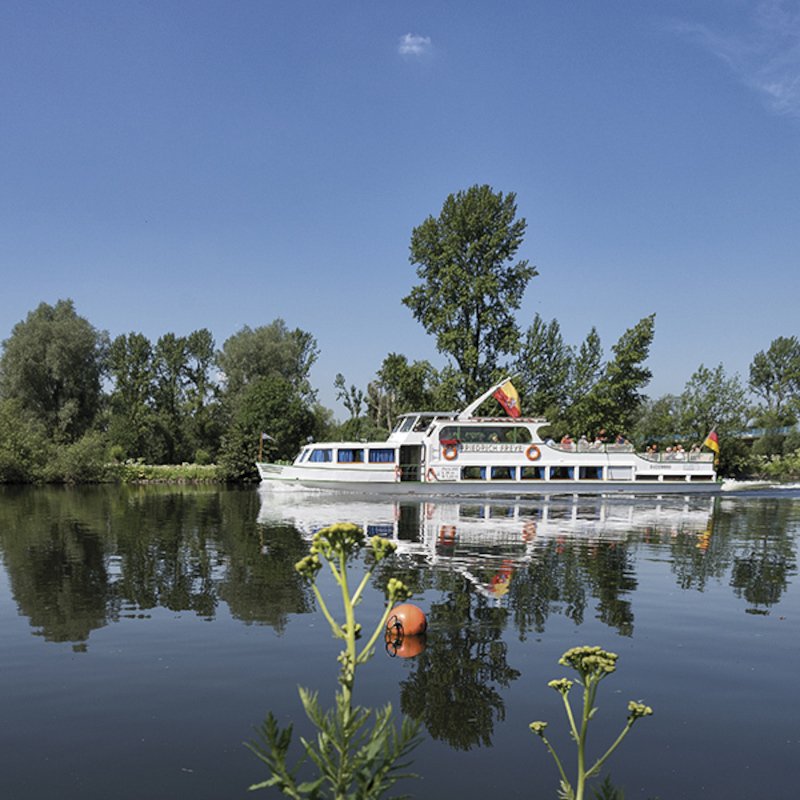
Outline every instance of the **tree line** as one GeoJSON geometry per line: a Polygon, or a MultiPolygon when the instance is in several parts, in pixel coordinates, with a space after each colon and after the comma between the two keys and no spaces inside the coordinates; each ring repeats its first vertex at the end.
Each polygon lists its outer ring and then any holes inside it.
{"type": "MultiPolygon", "coordinates": [[[[655,331],[654,313],[635,322],[606,352],[594,327],[577,346],[566,342],[558,322],[535,315],[525,330],[516,317],[529,282],[539,273],[527,260],[517,258],[528,223],[517,215],[516,195],[477,185],[448,196],[438,216],[429,216],[412,232],[409,258],[419,281],[402,301],[435,342],[446,363],[441,368],[396,352],[387,355],[366,387],[348,385],[343,373],[336,376],[335,389],[350,417],[341,424],[319,402],[309,374],[320,352],[313,333],[287,327],[282,318],[253,329],[246,325],[218,348],[209,329],[201,328],[185,336],[165,332],[155,343],[137,331],[111,338],[78,314],[71,299],[41,304],[14,327],[0,355],[0,482],[102,480],[109,463],[136,459],[146,463],[217,463],[223,480],[254,478],[253,461],[260,441],[270,459],[289,459],[308,437],[355,439],[379,437],[387,434],[399,412],[461,408],[506,374],[514,374],[524,414],[549,418],[552,434],[624,436],[638,445],[699,444],[713,428],[721,438],[721,472],[736,475],[753,469],[753,456],[800,462],[800,437],[795,428],[800,410],[800,342],[796,336],[779,337],[752,359],[747,383],[718,366],[699,365],[680,394],[649,399],[644,392],[652,376],[646,364],[655,331]],[[738,434],[750,426],[764,429],[751,452],[738,434]]],[[[490,400],[484,412],[497,413],[490,400]]]]}

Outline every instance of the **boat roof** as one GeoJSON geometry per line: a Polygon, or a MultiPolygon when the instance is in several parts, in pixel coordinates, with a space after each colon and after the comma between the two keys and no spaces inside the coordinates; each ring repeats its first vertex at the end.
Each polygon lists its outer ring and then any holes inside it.
{"type": "MultiPolygon", "coordinates": [[[[502,417],[469,417],[458,420],[460,424],[467,424],[475,422],[484,423],[503,423],[507,424],[528,423],[545,424],[549,422],[545,417],[516,417],[504,416],[502,417]]],[[[456,420],[460,412],[406,412],[397,415],[397,419],[407,418],[411,417],[450,420],[456,420]]]]}
{"type": "Polygon", "coordinates": [[[408,417],[440,418],[449,419],[455,418],[460,413],[455,411],[439,412],[418,412],[407,412],[396,415],[398,419],[408,417]]]}

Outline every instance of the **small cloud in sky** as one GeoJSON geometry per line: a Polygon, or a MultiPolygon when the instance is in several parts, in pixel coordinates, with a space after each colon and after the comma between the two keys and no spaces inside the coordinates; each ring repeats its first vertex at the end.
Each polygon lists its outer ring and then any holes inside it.
{"type": "Polygon", "coordinates": [[[744,84],[759,92],[775,112],[800,118],[800,4],[795,0],[759,0],[754,6],[744,28],[736,32],[718,30],[706,25],[685,23],[678,26],[680,31],[694,39],[727,64],[744,84]]]}
{"type": "Polygon", "coordinates": [[[398,51],[401,55],[417,57],[430,52],[432,45],[430,37],[422,36],[417,34],[407,33],[399,39],[398,51]]]}

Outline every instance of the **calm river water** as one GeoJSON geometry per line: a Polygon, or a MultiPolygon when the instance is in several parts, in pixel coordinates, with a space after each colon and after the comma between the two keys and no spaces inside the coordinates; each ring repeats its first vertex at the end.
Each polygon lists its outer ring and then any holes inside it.
{"type": "MultiPolygon", "coordinates": [[[[656,714],[639,722],[607,767],[628,798],[794,799],[800,780],[800,595],[797,573],[800,491],[707,498],[544,498],[524,503],[371,502],[354,497],[273,495],[256,489],[118,488],[0,489],[0,796],[10,800],[191,798],[197,800],[244,797],[250,784],[266,778],[264,766],[244,747],[269,709],[307,734],[296,686],[314,687],[327,704],[335,688],[337,646],[309,591],[292,570],[315,530],[334,521],[353,521],[402,543],[393,567],[415,590],[414,601],[427,612],[430,627],[425,650],[414,658],[392,657],[382,648],[359,675],[358,703],[392,706],[423,721],[424,742],[415,753],[413,769],[422,777],[398,786],[417,799],[556,798],[558,774],[545,748],[527,729],[531,720],[547,720],[554,745],[573,762],[559,697],[546,682],[568,674],[556,661],[571,646],[596,643],[620,654],[617,672],[602,683],[589,748],[596,756],[624,724],[628,699],[645,700],[656,714]]],[[[378,613],[383,597],[375,588],[358,609],[364,623],[378,613]]],[[[331,580],[322,579],[323,592],[333,598],[331,580]]]]}

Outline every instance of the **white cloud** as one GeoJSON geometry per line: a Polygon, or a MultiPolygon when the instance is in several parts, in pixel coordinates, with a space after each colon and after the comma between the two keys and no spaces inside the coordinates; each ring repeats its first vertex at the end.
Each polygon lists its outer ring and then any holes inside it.
{"type": "Polygon", "coordinates": [[[678,27],[685,34],[690,36],[727,64],[744,84],[759,92],[774,111],[800,118],[800,4],[795,0],[761,0],[755,4],[746,29],[738,32],[725,32],[697,24],[684,24],[678,27]]]}
{"type": "Polygon", "coordinates": [[[401,55],[408,56],[420,56],[430,51],[432,45],[430,37],[420,36],[420,35],[408,33],[401,37],[398,46],[398,51],[401,55]]]}

